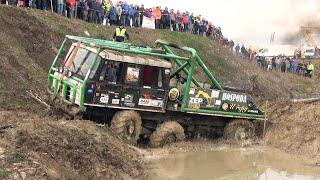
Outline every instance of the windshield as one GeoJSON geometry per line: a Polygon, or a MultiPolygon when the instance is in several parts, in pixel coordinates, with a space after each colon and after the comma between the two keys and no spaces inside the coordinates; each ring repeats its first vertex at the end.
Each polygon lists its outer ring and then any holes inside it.
{"type": "MultiPolygon", "coordinates": [[[[72,62],[70,69],[72,73],[85,77],[87,74],[94,59],[96,55],[96,53],[86,50],[88,49],[79,48],[77,53],[75,56],[73,61],[72,62]]],[[[89,76],[90,80],[91,79],[93,78],[95,74],[99,64],[100,64],[101,58],[102,57],[98,56],[96,64],[93,68],[89,76]]],[[[76,49],[74,48],[73,48],[74,50],[76,49]]]]}
{"type": "Polygon", "coordinates": [[[308,49],[304,52],[310,53],[313,53],[313,49],[308,49]]]}

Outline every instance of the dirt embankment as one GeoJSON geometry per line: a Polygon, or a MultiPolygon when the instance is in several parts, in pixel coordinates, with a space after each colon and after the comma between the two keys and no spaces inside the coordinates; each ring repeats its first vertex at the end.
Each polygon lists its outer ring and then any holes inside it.
{"type": "Polygon", "coordinates": [[[122,143],[119,139],[115,137],[110,130],[104,127],[97,127],[94,123],[87,121],[68,121],[34,115],[25,113],[2,111],[0,114],[0,126],[8,125],[13,126],[0,130],[0,179],[99,179],[142,179],[145,177],[144,172],[144,165],[139,154],[133,149],[126,144],[122,143]]]}
{"type": "Polygon", "coordinates": [[[320,162],[320,131],[319,127],[320,123],[320,102],[313,102],[311,103],[299,103],[295,104],[289,103],[280,103],[272,107],[271,108],[269,113],[272,124],[268,130],[265,139],[268,144],[274,147],[284,150],[289,153],[301,155],[309,157],[314,159],[320,162]]]}

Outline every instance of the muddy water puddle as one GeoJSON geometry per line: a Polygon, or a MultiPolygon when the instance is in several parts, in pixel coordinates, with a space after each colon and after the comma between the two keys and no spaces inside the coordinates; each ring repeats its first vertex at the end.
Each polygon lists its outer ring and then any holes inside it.
{"type": "Polygon", "coordinates": [[[185,180],[202,179],[248,179],[271,180],[276,179],[311,180],[320,179],[320,167],[315,166],[314,162],[297,158],[277,150],[266,148],[245,148],[237,149],[223,148],[208,152],[186,153],[175,155],[171,155],[150,160],[150,169],[148,173],[148,179],[154,180],[171,179],[169,180],[181,179],[185,180]]]}

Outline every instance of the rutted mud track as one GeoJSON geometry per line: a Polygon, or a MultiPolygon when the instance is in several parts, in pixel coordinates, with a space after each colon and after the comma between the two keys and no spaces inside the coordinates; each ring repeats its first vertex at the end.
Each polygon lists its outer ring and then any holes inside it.
{"type": "Polygon", "coordinates": [[[29,178],[42,179],[88,179],[142,179],[145,177],[143,169],[144,165],[139,154],[133,149],[116,138],[108,128],[104,127],[99,127],[89,121],[68,121],[16,112],[6,112],[2,111],[0,114],[0,126],[10,125],[10,127],[0,130],[0,179],[4,178],[13,179],[29,178]]]}

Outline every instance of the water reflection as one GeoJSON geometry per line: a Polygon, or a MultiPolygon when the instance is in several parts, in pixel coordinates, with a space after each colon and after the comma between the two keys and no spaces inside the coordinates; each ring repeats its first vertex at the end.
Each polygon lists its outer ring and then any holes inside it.
{"type": "Polygon", "coordinates": [[[320,168],[313,166],[310,162],[293,157],[280,151],[267,149],[258,149],[226,149],[203,153],[196,153],[182,154],[166,157],[152,161],[148,179],[156,180],[163,179],[229,179],[257,179],[261,180],[278,179],[293,179],[298,180],[303,179],[320,179],[320,168]]]}

